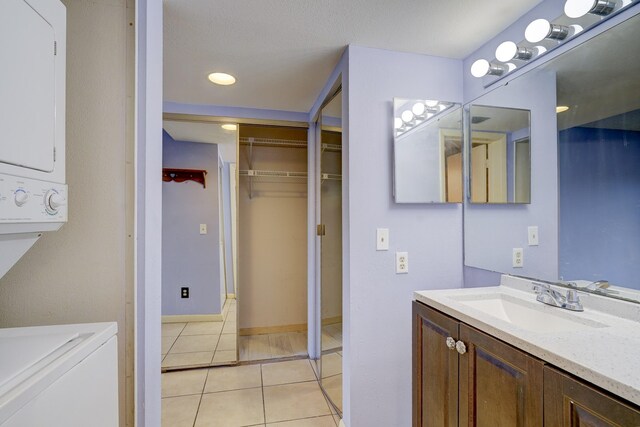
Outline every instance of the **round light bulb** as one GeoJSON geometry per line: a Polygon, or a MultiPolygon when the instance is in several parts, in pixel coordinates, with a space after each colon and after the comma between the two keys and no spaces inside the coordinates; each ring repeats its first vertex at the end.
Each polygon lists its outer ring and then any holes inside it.
{"type": "Polygon", "coordinates": [[[517,66],[513,63],[508,63],[506,64],[508,68],[508,72],[511,72],[517,68],[517,66]]]}
{"type": "Polygon", "coordinates": [[[564,9],[565,15],[571,18],[579,18],[589,13],[595,4],[595,0],[567,0],[565,4],[564,9]]]}
{"type": "Polygon", "coordinates": [[[561,113],[569,110],[569,107],[567,106],[557,106],[556,109],[556,113],[561,113]]]}
{"type": "Polygon", "coordinates": [[[507,62],[513,59],[516,55],[518,49],[516,43],[509,41],[505,41],[498,46],[495,52],[496,58],[497,59],[502,62],[507,62]]]}
{"type": "Polygon", "coordinates": [[[402,128],[403,124],[403,122],[401,118],[397,117],[395,118],[394,119],[394,127],[395,129],[399,129],[402,128]]]}
{"type": "Polygon", "coordinates": [[[436,100],[425,100],[425,105],[429,107],[435,107],[438,103],[438,101],[436,100]]]}
{"type": "Polygon", "coordinates": [[[235,83],[236,81],[235,77],[229,74],[225,73],[217,72],[215,72],[208,75],[208,79],[213,83],[220,85],[231,85],[235,83]]]}
{"type": "Polygon", "coordinates": [[[537,55],[540,55],[546,52],[547,50],[547,48],[543,46],[539,45],[534,48],[537,52],[537,55]]]}
{"type": "Polygon", "coordinates": [[[490,68],[490,65],[488,61],[484,59],[479,59],[474,62],[471,67],[471,74],[475,77],[479,78],[485,76],[488,72],[490,68]]]}
{"type": "Polygon", "coordinates": [[[422,116],[424,113],[426,109],[424,104],[421,102],[414,104],[412,108],[412,112],[417,116],[422,116]]]}
{"type": "Polygon", "coordinates": [[[222,129],[230,131],[236,131],[237,129],[237,125],[235,124],[225,124],[221,125],[222,129]]]}
{"type": "Polygon", "coordinates": [[[549,33],[551,29],[551,25],[549,21],[545,19],[536,19],[528,25],[525,31],[525,37],[528,42],[532,43],[536,43],[540,42],[546,38],[549,33]]]}
{"type": "Polygon", "coordinates": [[[412,121],[414,117],[413,113],[409,110],[402,111],[401,118],[403,122],[408,123],[412,121]]]}

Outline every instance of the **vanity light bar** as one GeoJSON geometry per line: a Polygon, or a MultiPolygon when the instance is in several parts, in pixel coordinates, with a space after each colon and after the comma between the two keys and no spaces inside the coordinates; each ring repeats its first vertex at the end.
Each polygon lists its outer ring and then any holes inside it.
{"type": "MultiPolygon", "coordinates": [[[[477,78],[488,76],[502,76],[517,68],[514,63],[508,62],[513,60],[528,61],[547,52],[547,47],[539,45],[532,48],[520,45],[512,41],[505,41],[498,46],[495,52],[495,59],[501,63],[495,63],[483,58],[475,61],[471,66],[470,71],[473,76],[477,78]]],[[[525,30],[525,41],[532,44],[536,44],[547,40],[558,43],[554,47],[583,31],[583,27],[579,25],[559,25],[542,18],[532,21],[525,30]]],[[[603,19],[607,19],[612,14],[639,0],[566,0],[564,8],[565,15],[570,18],[576,19],[588,14],[599,16],[603,19]]]]}
{"type": "Polygon", "coordinates": [[[394,117],[394,126],[396,137],[422,124],[443,112],[455,104],[447,102],[442,102],[435,100],[427,100],[425,101],[419,101],[412,105],[410,109],[405,110],[401,112],[399,117],[394,117]]]}

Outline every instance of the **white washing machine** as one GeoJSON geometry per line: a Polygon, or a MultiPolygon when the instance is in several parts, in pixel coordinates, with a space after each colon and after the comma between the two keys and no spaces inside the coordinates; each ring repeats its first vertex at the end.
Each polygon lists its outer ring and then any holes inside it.
{"type": "Polygon", "coordinates": [[[0,427],[113,427],[118,425],[118,399],[116,322],[0,329],[0,427]]]}

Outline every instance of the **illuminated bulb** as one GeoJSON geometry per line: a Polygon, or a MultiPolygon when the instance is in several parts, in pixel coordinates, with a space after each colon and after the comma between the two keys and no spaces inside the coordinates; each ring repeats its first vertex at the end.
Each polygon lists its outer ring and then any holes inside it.
{"type": "Polygon", "coordinates": [[[425,112],[426,108],[424,103],[420,102],[413,105],[412,110],[413,114],[415,114],[415,116],[422,116],[425,112]]]}
{"type": "Polygon", "coordinates": [[[566,111],[570,109],[569,108],[568,106],[557,106],[556,109],[556,113],[561,113],[566,111]]]}
{"type": "Polygon", "coordinates": [[[506,63],[508,64],[504,64],[508,67],[508,71],[510,72],[516,69],[518,67],[515,64],[511,63],[506,63]]]}
{"type": "Polygon", "coordinates": [[[564,7],[565,14],[570,18],[579,18],[589,13],[594,15],[605,16],[610,14],[614,9],[616,5],[616,0],[567,0],[564,7]]]}
{"type": "Polygon", "coordinates": [[[531,43],[538,43],[545,39],[562,40],[566,38],[569,34],[570,28],[565,26],[552,24],[546,19],[538,19],[531,22],[527,27],[525,31],[525,39],[531,43]]]}
{"type": "Polygon", "coordinates": [[[541,46],[537,46],[534,48],[537,52],[537,55],[540,55],[546,52],[547,50],[547,48],[543,46],[539,45],[541,46]]]}
{"type": "Polygon", "coordinates": [[[438,103],[438,101],[436,100],[426,100],[425,103],[426,106],[431,107],[435,107],[438,103]]]}
{"type": "Polygon", "coordinates": [[[237,125],[235,124],[224,124],[220,126],[225,130],[232,131],[236,131],[237,129],[237,125]]]}
{"type": "Polygon", "coordinates": [[[575,24],[574,25],[570,25],[571,31],[571,35],[574,36],[579,33],[583,31],[583,27],[579,25],[575,24]]]}
{"type": "Polygon", "coordinates": [[[438,105],[439,109],[439,111],[442,111],[446,109],[447,108],[449,107],[445,106],[447,105],[442,104],[438,105]]]}
{"type": "Polygon", "coordinates": [[[395,118],[394,119],[394,127],[395,129],[399,129],[403,127],[403,121],[401,118],[397,117],[395,118]]]}
{"type": "Polygon", "coordinates": [[[413,119],[414,117],[413,113],[409,110],[406,110],[402,112],[401,117],[402,121],[406,123],[410,123],[413,119]]]}
{"type": "Polygon", "coordinates": [[[515,42],[509,41],[505,41],[498,46],[495,53],[498,60],[502,62],[507,62],[513,59],[528,60],[532,58],[534,54],[533,50],[523,47],[518,47],[515,42]]]}
{"type": "Polygon", "coordinates": [[[490,62],[484,59],[480,59],[475,61],[472,65],[470,70],[472,75],[478,78],[483,77],[487,75],[494,75],[499,76],[503,74],[508,71],[508,67],[503,65],[488,63],[490,62]]]}
{"type": "Polygon", "coordinates": [[[231,75],[226,73],[215,72],[208,75],[208,79],[213,83],[220,85],[231,85],[235,83],[236,81],[235,77],[231,75]]]}

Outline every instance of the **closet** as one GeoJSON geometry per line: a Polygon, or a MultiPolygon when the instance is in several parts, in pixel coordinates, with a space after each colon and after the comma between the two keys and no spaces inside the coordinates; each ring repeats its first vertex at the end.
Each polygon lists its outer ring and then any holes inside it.
{"type": "Polygon", "coordinates": [[[239,322],[239,345],[241,361],[266,359],[307,355],[307,129],[270,126],[240,125],[239,132],[238,232],[239,322]]]}

